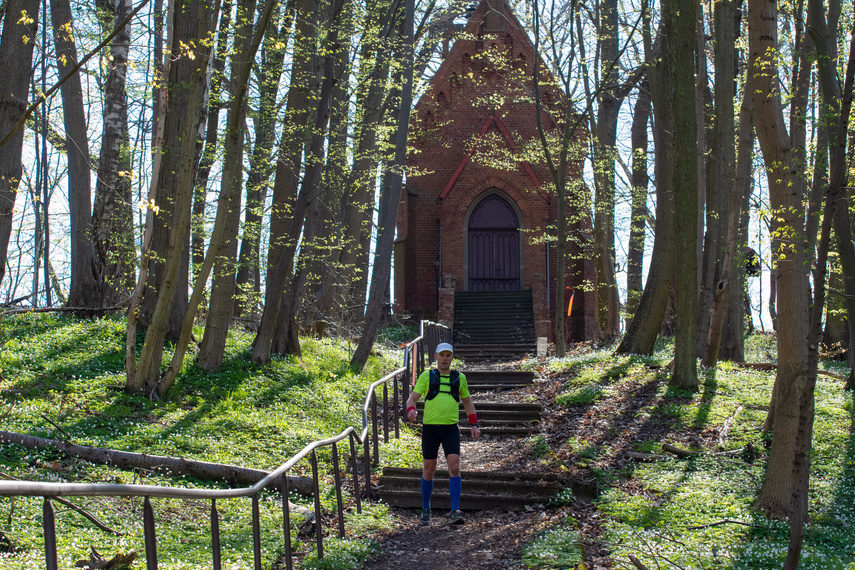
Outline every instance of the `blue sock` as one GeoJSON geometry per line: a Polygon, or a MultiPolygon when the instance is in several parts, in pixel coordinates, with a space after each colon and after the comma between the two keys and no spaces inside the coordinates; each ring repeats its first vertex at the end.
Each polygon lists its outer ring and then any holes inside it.
{"type": "Polygon", "coordinates": [[[454,511],[458,510],[462,491],[462,477],[449,477],[449,488],[451,503],[451,510],[454,511]]]}
{"type": "Polygon", "coordinates": [[[421,480],[422,506],[423,509],[428,510],[430,509],[430,500],[433,488],[433,480],[427,481],[423,478],[421,480]]]}

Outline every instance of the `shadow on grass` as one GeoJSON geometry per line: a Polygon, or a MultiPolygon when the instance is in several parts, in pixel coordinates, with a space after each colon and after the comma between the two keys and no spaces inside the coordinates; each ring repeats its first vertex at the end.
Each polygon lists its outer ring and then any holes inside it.
{"type": "MultiPolygon", "coordinates": [[[[812,569],[838,569],[851,568],[855,559],[851,526],[851,521],[855,519],[855,471],[851,467],[855,462],[855,410],[849,408],[849,435],[837,458],[842,463],[839,480],[835,481],[835,492],[829,506],[816,512],[815,505],[811,507],[810,520],[806,526],[799,568],[812,569]]],[[[765,528],[753,529],[746,536],[752,547],[746,552],[739,553],[734,560],[734,568],[759,568],[779,567],[783,562],[789,541],[789,525],[784,522],[774,529],[765,528]],[[769,553],[775,546],[780,554],[776,557],[769,553]]],[[[759,526],[769,525],[759,512],[754,514],[755,523],[759,526]]],[[[817,476],[812,472],[812,478],[817,476]]]]}

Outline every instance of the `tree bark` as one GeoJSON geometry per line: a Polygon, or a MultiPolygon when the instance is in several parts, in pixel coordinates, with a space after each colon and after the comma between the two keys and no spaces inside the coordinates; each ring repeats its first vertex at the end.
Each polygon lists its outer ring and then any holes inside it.
{"type": "MultiPolygon", "coordinates": [[[[233,175],[223,176],[223,188],[212,231],[210,244],[193,289],[170,364],[157,385],[157,394],[162,396],[169,390],[180,372],[191,337],[197,309],[201,300],[210,272],[223,251],[224,246],[230,238],[236,240],[236,228],[229,228],[230,223],[236,222],[238,217],[235,211],[240,200],[241,185],[235,183],[233,175]]],[[[241,152],[234,145],[234,141],[229,142],[229,137],[240,138],[233,134],[239,131],[246,94],[246,87],[249,82],[251,66],[277,0],[267,0],[256,31],[246,48],[241,54],[241,62],[237,67],[240,73],[231,80],[236,86],[229,108],[227,128],[227,148],[232,154],[241,152]]],[[[220,304],[230,312],[232,305],[229,299],[220,304]]],[[[230,160],[234,164],[240,164],[236,157],[228,156],[226,160],[230,160]]],[[[254,13],[254,9],[247,12],[254,13]]]]}
{"type": "Polygon", "coordinates": [[[793,154],[783,117],[775,56],[778,52],[777,31],[777,5],[770,0],[749,0],[749,24],[750,78],[757,133],[766,166],[773,223],[773,261],[776,265],[778,290],[781,300],[778,316],[778,367],[776,376],[772,442],[764,482],[754,506],[770,516],[783,517],[789,512],[793,485],[793,453],[799,427],[799,406],[808,389],[808,278],[804,260],[804,224],[802,205],[804,196],[795,191],[793,154]]]}
{"type": "Polygon", "coordinates": [[[848,211],[844,188],[847,178],[846,151],[847,135],[855,77],[855,35],[851,38],[849,59],[847,64],[843,93],[839,91],[834,57],[828,46],[833,40],[828,37],[822,1],[808,0],[811,19],[811,33],[819,55],[817,69],[823,89],[823,99],[827,106],[836,110],[836,127],[833,131],[830,178],[826,196],[821,235],[817,251],[817,261],[814,273],[815,292],[810,323],[808,344],[809,349],[807,385],[800,400],[797,437],[793,449],[793,478],[792,501],[789,516],[791,531],[787,555],[783,570],[798,570],[803,540],[804,527],[808,520],[808,501],[811,451],[815,408],[814,392],[817,376],[822,309],[824,303],[827,256],[829,247],[831,226],[839,224],[836,210],[844,209],[848,211]]]}
{"type": "MultiPolygon", "coordinates": [[[[159,91],[159,105],[166,108],[163,139],[159,141],[159,156],[155,156],[154,161],[160,160],[157,176],[162,179],[165,175],[163,168],[169,175],[157,189],[156,203],[157,215],[152,217],[151,254],[146,260],[149,265],[143,295],[138,312],[139,323],[146,329],[154,320],[163,290],[168,287],[176,297],[169,302],[170,310],[165,322],[167,338],[174,342],[179,337],[182,318],[187,308],[190,266],[190,255],[184,244],[190,242],[190,223],[185,223],[176,216],[183,210],[182,198],[175,193],[178,168],[175,168],[176,156],[184,151],[176,152],[175,130],[190,124],[194,125],[193,140],[193,150],[188,156],[188,167],[195,179],[196,142],[201,115],[200,110],[207,88],[203,75],[203,91],[191,104],[181,111],[181,120],[186,124],[169,126],[169,115],[176,105],[185,106],[189,103],[181,96],[177,101],[173,94],[186,91],[185,87],[174,85],[172,78],[176,65],[185,68],[189,65],[178,59],[164,63],[164,89],[159,91]],[[174,243],[180,244],[182,250],[180,264],[173,275],[176,282],[166,284],[168,271],[166,259],[174,243]],[[182,232],[181,236],[174,235],[179,227],[182,232]]],[[[188,11],[182,0],[169,2],[172,25],[167,27],[170,58],[180,58],[179,54],[200,53],[199,45],[195,51],[188,47],[197,42],[199,37],[192,32],[183,36],[180,28],[186,17],[182,12],[188,11]]],[[[208,5],[215,1],[219,10],[220,0],[207,0],[208,5]]],[[[207,63],[209,51],[206,47],[203,55],[207,63]]],[[[206,35],[210,30],[212,25],[206,25],[206,35]]]]}
{"type": "MultiPolygon", "coordinates": [[[[199,118],[199,113],[195,111],[202,102],[205,90],[205,78],[208,61],[207,50],[197,50],[192,55],[185,51],[188,46],[211,33],[219,4],[205,1],[176,0],[174,20],[175,42],[172,51],[173,60],[169,68],[169,105],[166,111],[161,165],[157,174],[158,202],[162,216],[168,208],[172,227],[164,249],[154,251],[164,259],[160,285],[157,294],[155,307],[134,375],[127,387],[130,392],[155,396],[159,390],[161,359],[179,285],[186,282],[186,258],[194,175],[194,160],[199,118]]],[[[155,290],[150,288],[148,293],[153,295],[155,290]]]]}
{"type": "Polygon", "coordinates": [[[698,390],[697,361],[697,263],[698,199],[697,132],[694,67],[694,49],[696,42],[696,16],[697,4],[692,0],[668,0],[662,5],[665,16],[665,32],[671,40],[667,51],[674,77],[673,101],[675,160],[674,187],[676,220],[675,225],[676,242],[680,244],[676,249],[676,311],[675,366],[670,385],[693,391],[698,390]]]}
{"type": "MultiPolygon", "coordinates": [[[[318,0],[297,0],[296,15],[296,28],[294,33],[293,64],[286,105],[283,133],[280,142],[273,186],[267,266],[268,280],[285,247],[294,205],[298,193],[303,147],[309,138],[306,131],[313,98],[320,84],[316,67],[317,56],[313,54],[316,33],[312,22],[319,10],[318,0]]],[[[265,308],[270,299],[269,284],[265,296],[265,308]]]]}
{"type": "MultiPolygon", "coordinates": [[[[224,157],[217,217],[223,219],[222,234],[214,251],[215,258],[211,291],[205,330],[197,358],[198,363],[203,369],[213,372],[221,368],[228,331],[231,325],[234,308],[236,262],[241,199],[243,184],[243,154],[246,111],[245,83],[249,76],[254,57],[250,57],[250,48],[257,0],[237,0],[237,14],[231,62],[231,75],[229,91],[232,97],[227,116],[227,126],[224,136],[224,157]]],[[[207,273],[200,273],[199,277],[207,280],[207,273]]],[[[212,235],[211,247],[215,246],[212,235]]]]}
{"type": "MultiPolygon", "coordinates": [[[[101,270],[98,265],[92,239],[91,190],[88,137],[80,76],[76,73],[62,84],[61,91],[66,138],[68,169],[68,196],[71,240],[71,252],[70,256],[71,274],[68,302],[71,307],[99,307],[101,302],[101,270]]],[[[74,43],[71,7],[69,0],[51,0],[51,13],[57,56],[57,65],[61,76],[65,74],[77,64],[77,51],[74,43]]]]}
{"type": "Polygon", "coordinates": [[[634,110],[631,132],[632,148],[632,194],[630,228],[627,265],[627,300],[626,304],[627,324],[636,310],[642,291],[642,275],[646,226],[648,214],[647,202],[649,178],[647,170],[648,134],[648,125],[652,112],[649,85],[645,81],[640,87],[634,110]]]}
{"type": "MultiPolygon", "coordinates": [[[[99,464],[109,465],[123,469],[145,469],[172,476],[183,475],[208,481],[224,481],[233,485],[251,485],[256,483],[269,473],[265,471],[232,465],[193,460],[183,458],[137,453],[107,449],[69,443],[61,440],[43,438],[7,431],[0,431],[0,440],[23,446],[29,449],[56,449],[68,456],[99,464]]],[[[300,476],[288,476],[290,487],[304,495],[312,495],[314,488],[312,478],[300,476]]]]}
{"type": "MultiPolygon", "coordinates": [[[[324,141],[330,113],[335,77],[333,71],[337,54],[331,49],[320,59],[323,63],[321,75],[322,82],[317,93],[317,104],[309,146],[306,151],[306,166],[299,194],[293,208],[288,232],[277,239],[282,246],[275,249],[279,252],[274,266],[268,270],[267,287],[264,309],[254,343],[251,358],[253,362],[267,363],[272,352],[299,354],[299,345],[297,325],[295,318],[295,308],[300,301],[296,291],[301,288],[300,275],[294,273],[294,259],[298,240],[308,213],[312,211],[314,201],[318,199],[324,156],[324,141]]],[[[344,0],[334,0],[330,13],[331,23],[340,16],[344,0]]],[[[329,46],[336,45],[337,27],[333,25],[329,31],[329,46]]],[[[287,179],[291,175],[282,169],[282,162],[277,170],[277,186],[279,182],[280,171],[287,179]]],[[[269,256],[274,254],[274,249],[271,245],[269,256]]],[[[271,222],[271,241],[273,231],[271,222]]],[[[274,202],[276,192],[274,186],[274,202]]]]}
{"type": "Polygon", "coordinates": [[[730,196],[730,203],[728,207],[729,219],[727,223],[728,231],[726,237],[722,273],[714,303],[702,361],[703,366],[714,367],[718,360],[722,337],[730,305],[738,295],[741,299],[743,288],[737,275],[739,271],[737,264],[742,263],[740,236],[743,198],[750,193],[749,177],[753,152],[753,126],[751,118],[751,96],[746,84],[739,119],[739,148],[736,169],[736,176],[730,196]],[[738,290],[737,296],[731,293],[731,287],[738,290]]]}
{"type": "MultiPolygon", "coordinates": [[[[29,18],[13,17],[4,17],[2,35],[0,39],[0,136],[5,137],[14,127],[26,110],[35,35],[38,29],[38,10],[40,3],[36,0],[9,0],[5,10],[7,14],[27,14],[29,18]]],[[[8,247],[12,232],[13,210],[22,171],[22,154],[24,130],[20,129],[1,147],[0,158],[0,283],[5,275],[8,256],[8,247]]]]}
{"type": "Polygon", "coordinates": [[[230,36],[232,0],[224,0],[218,26],[218,36],[214,58],[211,62],[210,76],[210,85],[207,92],[207,104],[203,109],[202,119],[206,124],[205,140],[199,142],[201,146],[199,163],[196,173],[193,203],[191,215],[191,264],[194,286],[198,273],[198,269],[204,261],[206,233],[205,227],[208,185],[211,169],[216,161],[220,128],[219,119],[221,110],[226,105],[222,102],[225,62],[228,52],[228,40],[230,36]]]}
{"type": "Polygon", "coordinates": [[[616,93],[618,78],[618,17],[616,0],[599,0],[600,20],[598,35],[602,88],[599,93],[596,128],[595,159],[595,198],[594,231],[597,251],[596,262],[598,282],[601,333],[606,338],[613,338],[619,331],[619,302],[614,268],[615,256],[614,226],[615,190],[615,165],[618,116],[622,100],[616,93]]]}
{"type": "MultiPolygon", "coordinates": [[[[668,57],[663,57],[648,69],[654,117],[654,137],[656,184],[656,227],[647,280],[638,307],[615,353],[622,354],[651,354],[665,314],[674,277],[675,261],[674,147],[673,135],[674,129],[671,107],[672,77],[668,57]]],[[[667,53],[669,38],[660,35],[660,53],[667,53]]],[[[652,53],[645,58],[652,61],[652,53]]]]}
{"type": "Polygon", "coordinates": [[[259,108],[254,115],[255,139],[248,172],[246,206],[236,279],[238,294],[235,300],[234,316],[258,318],[261,280],[260,265],[260,240],[262,232],[263,211],[269,181],[273,173],[272,155],[275,143],[277,112],[277,94],[284,65],[285,50],[283,46],[287,41],[292,20],[293,2],[289,2],[285,9],[285,22],[280,26],[279,7],[275,8],[262,49],[260,69],[258,74],[259,94],[259,108]]]}
{"type": "MultiPolygon", "coordinates": [[[[136,283],[135,259],[136,255],[133,222],[130,151],[126,87],[127,65],[131,34],[130,22],[122,28],[111,47],[111,64],[104,91],[104,112],[100,156],[93,213],[93,236],[99,265],[103,268],[103,306],[114,306],[131,293],[136,283]]],[[[121,0],[116,3],[115,16],[115,26],[121,25],[132,9],[132,0],[121,0]]]]}
{"type": "Polygon", "coordinates": [[[702,348],[700,354],[707,358],[712,319],[722,319],[714,325],[721,328],[716,333],[716,358],[720,350],[720,339],[724,331],[725,315],[714,315],[717,310],[734,308],[728,301],[721,305],[722,294],[729,301],[732,289],[742,290],[733,271],[727,273],[727,293],[722,292],[721,285],[725,280],[725,257],[736,246],[727,242],[730,232],[730,224],[739,222],[741,217],[733,218],[731,207],[741,208],[741,202],[734,199],[735,160],[734,135],[735,129],[733,100],[736,94],[736,7],[735,2],[728,1],[715,4],[715,85],[712,141],[710,147],[711,158],[710,173],[711,184],[707,186],[706,234],[701,289],[701,307],[699,343],[702,348]],[[715,302],[711,297],[715,292],[715,302]]]}
{"type": "MultiPolygon", "coordinates": [[[[302,233],[299,255],[293,265],[295,269],[280,309],[277,334],[272,347],[275,353],[302,356],[299,338],[300,328],[299,318],[306,286],[312,264],[319,254],[317,235],[325,189],[323,178],[329,147],[327,131],[329,127],[342,66],[341,58],[344,57],[339,40],[346,0],[335,0],[329,7],[328,28],[322,45],[335,46],[323,58],[323,78],[313,132],[306,154],[306,166],[301,187],[301,195],[308,189],[309,200],[305,206],[305,211],[292,219],[291,236],[295,242],[302,226],[302,233]]],[[[295,252],[291,251],[292,259],[295,252]]]]}
{"type": "MultiPolygon", "coordinates": [[[[378,150],[378,131],[385,111],[384,98],[387,92],[390,64],[389,48],[380,41],[364,42],[361,57],[360,79],[357,94],[357,116],[364,118],[355,125],[357,143],[352,168],[347,182],[341,253],[339,258],[342,274],[339,280],[342,302],[341,316],[348,322],[361,319],[364,314],[369,268],[369,258],[373,211],[375,207],[374,192],[376,185],[376,174],[380,158],[378,150]]],[[[394,11],[387,11],[386,18],[376,23],[384,29],[395,26],[398,13],[394,11]]]]}
{"type": "Polygon", "coordinates": [[[388,185],[381,194],[378,222],[378,236],[365,319],[361,337],[351,360],[351,364],[361,370],[367,361],[373,346],[382,316],[386,289],[391,272],[391,257],[396,226],[396,220],[403,182],[403,170],[406,158],[410,113],[413,95],[414,55],[414,28],[415,6],[414,0],[405,0],[404,17],[402,29],[403,55],[402,67],[403,85],[397,122],[394,160],[387,171],[388,185]]]}

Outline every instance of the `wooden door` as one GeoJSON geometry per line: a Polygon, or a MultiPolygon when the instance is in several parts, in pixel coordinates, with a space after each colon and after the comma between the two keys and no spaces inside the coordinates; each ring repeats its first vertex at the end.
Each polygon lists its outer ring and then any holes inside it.
{"type": "Polygon", "coordinates": [[[471,213],[468,225],[468,291],[481,291],[519,290],[521,286],[520,279],[520,235],[518,218],[515,211],[508,202],[498,195],[493,194],[480,202],[471,213]]]}

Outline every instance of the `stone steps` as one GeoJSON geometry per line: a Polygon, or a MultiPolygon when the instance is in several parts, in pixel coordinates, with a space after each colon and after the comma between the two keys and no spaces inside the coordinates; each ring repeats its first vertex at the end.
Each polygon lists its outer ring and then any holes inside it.
{"type": "MultiPolygon", "coordinates": [[[[483,402],[479,400],[476,404],[476,410],[479,420],[479,426],[483,435],[527,435],[536,430],[540,420],[541,408],[540,404],[526,403],[483,402]]],[[[461,433],[468,434],[470,430],[467,414],[461,405],[459,412],[459,420],[461,433]]],[[[424,401],[419,401],[416,406],[417,416],[417,422],[421,422],[424,405],[424,401]]]]}
{"type": "Polygon", "coordinates": [[[500,371],[478,370],[463,370],[470,392],[502,391],[523,388],[532,385],[535,376],[535,372],[525,371],[512,371],[508,370],[500,371]]]}
{"type": "MultiPolygon", "coordinates": [[[[503,509],[511,511],[524,509],[528,505],[547,503],[559,494],[566,484],[560,476],[545,474],[531,474],[494,471],[489,472],[465,471],[461,474],[463,482],[463,492],[460,504],[461,510],[503,509]]],[[[390,506],[420,508],[422,504],[420,487],[421,469],[408,468],[386,467],[381,476],[378,491],[379,499],[390,506]]],[[[431,505],[434,510],[449,510],[451,505],[448,489],[448,470],[436,470],[431,505]]]]}

